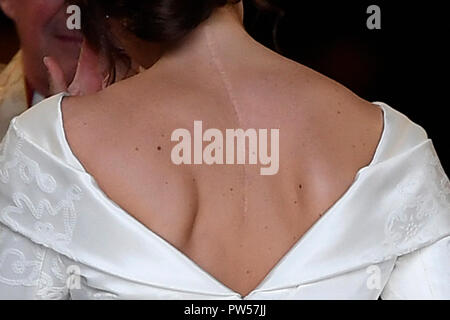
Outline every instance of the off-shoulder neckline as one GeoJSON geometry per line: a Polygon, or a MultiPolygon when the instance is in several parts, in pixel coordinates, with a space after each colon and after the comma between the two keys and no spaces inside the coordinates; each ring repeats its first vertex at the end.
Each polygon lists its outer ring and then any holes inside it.
{"type": "Polygon", "coordinates": [[[360,181],[360,177],[362,173],[376,164],[385,141],[389,125],[388,120],[388,107],[385,103],[379,102],[373,102],[372,104],[380,108],[383,114],[383,128],[380,138],[373,156],[369,164],[363,167],[358,170],[351,185],[347,189],[322,215],[300,238],[278,261],[270,270],[259,284],[245,296],[244,296],[230,288],[220,281],[180,250],[135,218],[110,198],[99,188],[95,178],[89,173],[75,155],[71,148],[66,136],[63,117],[62,106],[63,98],[71,95],[66,92],[62,92],[59,97],[57,105],[58,120],[59,122],[58,127],[63,138],[64,148],[66,148],[72,160],[83,174],[87,175],[95,186],[100,192],[104,198],[103,200],[117,207],[125,219],[135,224],[160,242],[162,246],[168,248],[176,255],[187,262],[192,268],[212,281],[212,283],[243,300],[247,299],[253,294],[264,289],[264,286],[273,275],[280,269],[281,265],[287,262],[295,253],[305,240],[308,237],[318,229],[320,225],[324,224],[329,218],[331,213],[342,204],[358,185],[360,181]]]}

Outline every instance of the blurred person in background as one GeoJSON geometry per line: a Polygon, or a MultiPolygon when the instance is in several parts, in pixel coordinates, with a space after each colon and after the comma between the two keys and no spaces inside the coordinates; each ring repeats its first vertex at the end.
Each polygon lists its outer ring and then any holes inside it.
{"type": "Polygon", "coordinates": [[[62,76],[67,83],[73,79],[76,69],[83,37],[78,30],[69,30],[66,25],[67,15],[67,6],[63,0],[20,0],[0,0],[1,10],[14,21],[20,40],[20,49],[7,66],[0,67],[0,140],[4,135],[12,118],[20,114],[30,107],[51,94],[49,87],[48,74],[43,61],[44,57],[50,55],[61,67],[62,76]]]}

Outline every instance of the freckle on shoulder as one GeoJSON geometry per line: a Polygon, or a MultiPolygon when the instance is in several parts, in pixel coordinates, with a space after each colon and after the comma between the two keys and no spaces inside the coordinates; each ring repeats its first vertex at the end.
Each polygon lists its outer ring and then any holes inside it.
{"type": "Polygon", "coordinates": [[[83,110],[82,106],[83,106],[82,102],[80,101],[80,97],[73,97],[69,96],[64,98],[61,103],[61,110],[65,127],[76,126],[77,122],[79,124],[85,123],[86,121],[82,119],[83,110]]]}

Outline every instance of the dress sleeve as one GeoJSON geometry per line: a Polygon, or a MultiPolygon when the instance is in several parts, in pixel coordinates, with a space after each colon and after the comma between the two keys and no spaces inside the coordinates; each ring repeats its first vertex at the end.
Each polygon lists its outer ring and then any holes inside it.
{"type": "MultiPolygon", "coordinates": [[[[34,143],[27,133],[19,128],[17,121],[21,116],[12,120],[8,132],[0,144],[0,300],[20,300],[41,299],[45,300],[62,299],[116,299],[116,294],[95,286],[95,281],[100,277],[108,277],[102,271],[81,262],[79,256],[73,251],[73,240],[78,214],[77,209],[83,194],[79,182],[61,159],[61,155],[57,139],[45,125],[41,127],[48,132],[48,137],[43,135],[35,135],[34,138],[40,140],[41,144],[34,143]]],[[[35,108],[46,115],[52,112],[43,113],[51,106],[43,104],[35,108]]],[[[47,100],[47,104],[53,103],[52,100],[47,100]]]]}
{"type": "Polygon", "coordinates": [[[70,298],[69,290],[71,282],[70,278],[72,271],[68,265],[66,259],[59,254],[52,250],[43,246],[37,244],[22,235],[15,232],[0,223],[0,300],[61,300],[70,298]]]}
{"type": "Polygon", "coordinates": [[[396,263],[389,279],[382,293],[381,298],[388,300],[419,300],[429,300],[450,299],[450,236],[448,236],[430,245],[408,254],[398,257],[396,263]]]}

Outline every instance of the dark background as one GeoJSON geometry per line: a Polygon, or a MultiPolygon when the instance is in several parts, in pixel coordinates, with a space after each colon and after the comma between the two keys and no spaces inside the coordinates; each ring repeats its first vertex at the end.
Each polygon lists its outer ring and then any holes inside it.
{"type": "MultiPolygon", "coordinates": [[[[246,2],[246,18],[245,22],[247,29],[258,41],[288,57],[301,63],[343,84],[363,98],[372,102],[381,101],[407,115],[410,119],[424,127],[433,141],[446,172],[450,173],[450,154],[447,141],[449,126],[447,112],[448,100],[446,95],[449,91],[447,77],[449,52],[447,48],[449,35],[447,18],[443,5],[445,1],[412,2],[408,1],[327,1],[273,0],[271,1],[285,12],[282,17],[275,11],[259,11],[250,1],[246,2]],[[369,30],[366,26],[366,21],[369,16],[366,12],[368,6],[374,4],[381,7],[382,30],[369,30]],[[277,24],[276,37],[273,31],[277,24]]],[[[18,48],[18,42],[12,24],[0,12],[0,63],[6,63],[18,48]]]]}

